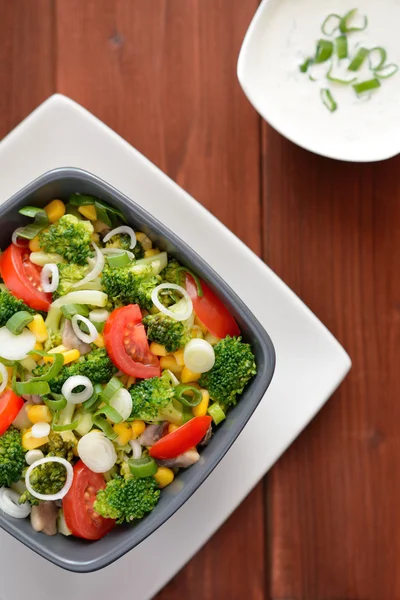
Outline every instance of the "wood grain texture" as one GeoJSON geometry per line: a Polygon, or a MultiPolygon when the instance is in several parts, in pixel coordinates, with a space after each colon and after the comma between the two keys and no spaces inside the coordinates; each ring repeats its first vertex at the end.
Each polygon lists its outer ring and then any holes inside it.
{"type": "Polygon", "coordinates": [[[271,577],[271,597],[275,599],[336,600],[391,600],[400,598],[400,581],[397,572],[400,538],[400,518],[396,508],[400,499],[400,488],[396,474],[400,458],[400,439],[398,435],[400,371],[400,282],[398,271],[400,252],[400,203],[399,158],[377,165],[352,165],[328,160],[302,151],[264,125],[263,147],[264,203],[264,254],[270,265],[304,300],[345,346],[353,360],[353,369],[349,377],[310,426],[267,476],[268,489],[271,577]]]}
{"type": "Polygon", "coordinates": [[[54,92],[54,49],[53,6],[52,0],[36,0],[29,2],[22,0],[0,0],[0,139],[3,137],[45,99],[54,92]]]}

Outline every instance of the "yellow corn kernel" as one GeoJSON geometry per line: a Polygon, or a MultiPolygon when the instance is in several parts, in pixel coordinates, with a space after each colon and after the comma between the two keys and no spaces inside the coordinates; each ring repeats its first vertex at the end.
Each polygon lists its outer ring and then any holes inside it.
{"type": "Polygon", "coordinates": [[[203,338],[203,333],[199,325],[194,325],[191,330],[191,337],[194,338],[203,338]]]}
{"type": "Polygon", "coordinates": [[[99,243],[100,239],[100,238],[99,234],[95,232],[91,236],[91,241],[95,243],[99,243]]]}
{"type": "Polygon", "coordinates": [[[163,488],[171,484],[174,479],[174,474],[172,470],[166,467],[159,467],[157,471],[154,476],[158,483],[160,488],[163,488]]]}
{"type": "Polygon", "coordinates": [[[145,251],[150,250],[152,247],[152,242],[145,233],[141,232],[136,232],[136,238],[140,243],[145,251]]]}
{"type": "Polygon", "coordinates": [[[78,210],[83,216],[92,221],[96,221],[97,219],[97,214],[96,209],[94,205],[87,205],[83,206],[79,206],[78,210]]]}
{"type": "Polygon", "coordinates": [[[197,373],[193,372],[185,366],[182,371],[181,378],[182,383],[186,383],[195,382],[199,380],[201,376],[201,373],[197,373]]]}
{"type": "Polygon", "coordinates": [[[167,356],[168,353],[167,352],[165,346],[162,345],[155,342],[152,342],[150,345],[150,351],[157,356],[161,356],[163,357],[167,356]]]}
{"type": "Polygon", "coordinates": [[[132,376],[129,376],[127,381],[126,386],[128,389],[133,385],[136,383],[136,377],[132,376]]]}
{"type": "Polygon", "coordinates": [[[24,449],[29,450],[35,449],[48,443],[49,441],[48,436],[40,438],[33,438],[31,429],[27,429],[22,436],[22,445],[24,449]]]}
{"type": "Polygon", "coordinates": [[[50,223],[54,223],[63,216],[65,216],[66,208],[63,202],[59,199],[55,199],[48,204],[44,209],[46,212],[50,223]]]}
{"type": "Polygon", "coordinates": [[[184,350],[182,349],[180,349],[174,353],[173,354],[174,357],[178,365],[183,367],[184,365],[184,350]]]}
{"type": "Polygon", "coordinates": [[[160,359],[160,365],[162,370],[167,369],[169,370],[176,375],[179,375],[182,371],[182,366],[178,365],[177,361],[176,360],[173,355],[169,355],[167,356],[162,356],[160,359]]]}
{"type": "Polygon", "coordinates": [[[33,239],[29,241],[29,248],[31,251],[32,252],[39,252],[41,249],[39,241],[39,237],[38,235],[33,238],[33,239]]]}
{"type": "Polygon", "coordinates": [[[204,324],[198,317],[196,314],[194,321],[195,325],[199,326],[203,334],[206,334],[208,331],[207,327],[204,324]]]}
{"type": "Polygon", "coordinates": [[[47,340],[48,334],[46,326],[43,318],[40,314],[34,314],[33,319],[28,325],[29,330],[35,335],[36,341],[41,343],[47,340]]]}
{"type": "Polygon", "coordinates": [[[137,439],[144,431],[146,427],[144,421],[140,420],[134,420],[131,425],[132,431],[132,439],[137,439]]]}
{"type": "Polygon", "coordinates": [[[119,445],[124,446],[132,439],[132,429],[129,423],[120,423],[119,424],[115,424],[113,427],[114,431],[118,434],[118,437],[116,441],[119,445]]]}
{"type": "Polygon", "coordinates": [[[99,333],[99,334],[95,341],[94,342],[95,345],[100,348],[104,348],[105,346],[104,338],[102,334],[99,333]]]}
{"type": "Polygon", "coordinates": [[[45,405],[26,405],[26,412],[29,419],[32,423],[37,423],[42,422],[51,423],[52,419],[52,415],[50,409],[45,405]]]}
{"type": "Polygon", "coordinates": [[[171,423],[168,426],[168,433],[172,433],[178,429],[179,429],[179,426],[175,424],[171,423]]]}
{"type": "Polygon", "coordinates": [[[193,415],[196,417],[202,416],[206,416],[208,408],[210,399],[208,390],[202,389],[201,388],[202,398],[202,399],[198,405],[192,408],[193,415]]]}
{"type": "Polygon", "coordinates": [[[154,256],[160,253],[158,248],[153,248],[149,250],[147,250],[145,251],[144,256],[145,258],[154,256]]]}

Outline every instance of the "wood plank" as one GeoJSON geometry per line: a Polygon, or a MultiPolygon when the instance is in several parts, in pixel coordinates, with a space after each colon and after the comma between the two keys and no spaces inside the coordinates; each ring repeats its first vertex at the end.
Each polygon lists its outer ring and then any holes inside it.
{"type": "Polygon", "coordinates": [[[52,0],[35,0],[35,2],[27,2],[23,0],[0,0],[0,133],[0,139],[3,137],[44,100],[54,92],[54,37],[52,0]]]}
{"type": "MultiPolygon", "coordinates": [[[[261,251],[259,167],[260,146],[259,119],[243,95],[236,79],[236,62],[242,39],[257,6],[257,0],[169,0],[116,0],[112,3],[107,0],[56,0],[57,36],[57,89],[81,103],[124,137],[191,193],[257,252],[261,251]]],[[[264,551],[262,488],[260,486],[222,529],[159,596],[158,600],[189,597],[193,600],[245,596],[250,600],[264,600],[264,551]]]]}
{"type": "Polygon", "coordinates": [[[400,543],[400,486],[396,475],[400,458],[400,439],[398,435],[400,372],[398,368],[400,357],[400,280],[398,274],[400,250],[400,182],[398,176],[400,157],[375,165],[353,165],[327,160],[296,147],[265,125],[263,138],[264,210],[264,255],[270,265],[325,323],[345,346],[353,360],[353,369],[347,380],[309,427],[269,474],[267,503],[270,508],[269,557],[272,568],[270,594],[273,599],[342,600],[377,600],[400,598],[400,582],[397,574],[397,560],[400,543]]]}

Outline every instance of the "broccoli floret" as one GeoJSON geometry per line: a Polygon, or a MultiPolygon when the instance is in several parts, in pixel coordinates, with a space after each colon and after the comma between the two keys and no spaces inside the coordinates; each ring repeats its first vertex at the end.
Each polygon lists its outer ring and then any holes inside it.
{"type": "MultiPolygon", "coordinates": [[[[58,432],[51,431],[49,435],[49,441],[47,447],[47,456],[55,456],[67,459],[70,463],[75,459],[74,448],[76,448],[78,441],[73,432],[72,431],[58,432]]],[[[57,423],[59,425],[66,424],[66,414],[62,414],[65,411],[61,411],[57,423]]],[[[71,422],[73,410],[69,420],[71,422]]]]}
{"type": "Polygon", "coordinates": [[[61,309],[57,307],[51,306],[45,321],[46,327],[48,333],[48,337],[44,344],[45,351],[48,351],[62,344],[61,320],[62,314],[61,309]]]}
{"type": "Polygon", "coordinates": [[[140,519],[153,510],[159,501],[160,492],[157,481],[152,477],[139,478],[131,477],[126,478],[118,477],[107,483],[105,489],[98,491],[94,505],[94,510],[100,515],[106,518],[116,519],[117,523],[130,522],[135,519],[140,519]]]}
{"type": "Polygon", "coordinates": [[[5,433],[0,436],[0,487],[9,487],[12,483],[16,482],[21,478],[25,464],[25,452],[22,446],[22,437],[20,431],[11,426],[5,433]]]}
{"type": "Polygon", "coordinates": [[[91,236],[94,232],[94,228],[90,221],[79,220],[74,216],[70,214],[66,214],[53,224],[46,230],[39,234],[39,242],[41,247],[45,252],[52,253],[56,253],[62,256],[69,262],[84,265],[90,255],[92,250],[91,243],[91,236]]]}
{"type": "Polygon", "coordinates": [[[182,286],[184,285],[185,281],[185,274],[183,270],[179,270],[182,266],[175,259],[171,259],[161,274],[164,281],[182,286]]]}
{"type": "Polygon", "coordinates": [[[144,250],[142,244],[137,240],[134,249],[130,249],[131,239],[129,235],[123,234],[115,234],[110,240],[106,242],[105,247],[108,248],[117,248],[123,250],[128,250],[134,254],[136,261],[144,257],[144,250]]]}
{"type": "MultiPolygon", "coordinates": [[[[49,382],[50,388],[53,393],[61,393],[62,386],[69,377],[77,375],[87,376],[93,384],[100,383],[107,383],[116,372],[117,370],[108,356],[105,348],[97,348],[89,353],[82,356],[75,362],[63,367],[57,376],[49,382]]],[[[33,370],[33,376],[40,376],[46,373],[49,369],[49,365],[40,365],[33,370]]]]}
{"type": "MultiPolygon", "coordinates": [[[[58,298],[67,294],[75,289],[73,286],[83,279],[88,271],[88,266],[84,266],[75,264],[58,264],[59,278],[59,284],[56,291],[53,294],[53,300],[58,298]]],[[[99,281],[97,288],[99,290],[102,288],[99,281]]],[[[91,285],[91,289],[93,289],[93,285],[91,285]]]]}
{"type": "Polygon", "coordinates": [[[11,318],[17,311],[26,311],[34,315],[37,311],[28,307],[25,303],[14,296],[7,290],[0,290],[0,327],[4,326],[10,317],[11,318]]]}
{"type": "Polygon", "coordinates": [[[147,329],[147,335],[148,339],[165,346],[167,352],[174,352],[185,345],[191,338],[191,331],[184,322],[175,320],[168,316],[161,313],[148,315],[143,319],[143,323],[147,329]]]}
{"type": "Polygon", "coordinates": [[[120,306],[130,304],[139,304],[142,308],[149,309],[153,306],[151,295],[153,289],[161,282],[161,278],[155,273],[152,265],[140,265],[130,264],[126,266],[117,268],[112,268],[107,264],[103,270],[101,280],[104,291],[115,306],[120,306]]]}
{"type": "Polygon", "coordinates": [[[144,380],[134,385],[129,389],[132,399],[132,409],[130,419],[137,419],[149,422],[165,420],[181,425],[182,417],[182,412],[176,406],[172,400],[174,393],[174,389],[167,374],[161,376],[144,380]]]}
{"type": "Polygon", "coordinates": [[[35,467],[30,474],[30,482],[33,490],[41,494],[49,495],[58,493],[62,489],[65,484],[67,476],[67,472],[65,466],[57,462],[48,462],[35,467]]]}
{"type": "Polygon", "coordinates": [[[199,386],[207,389],[212,399],[218,402],[225,408],[236,405],[237,400],[237,395],[242,393],[245,386],[256,373],[256,366],[253,353],[249,344],[242,342],[240,337],[232,337],[228,336],[214,345],[215,359],[215,363],[211,370],[203,374],[199,380],[199,386]]]}

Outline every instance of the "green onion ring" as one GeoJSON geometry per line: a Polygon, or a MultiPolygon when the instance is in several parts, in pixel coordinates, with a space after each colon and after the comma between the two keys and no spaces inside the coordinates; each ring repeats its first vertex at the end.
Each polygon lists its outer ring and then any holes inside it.
{"type": "Polygon", "coordinates": [[[371,91],[380,87],[381,85],[378,79],[374,78],[374,79],[367,80],[353,85],[353,88],[357,95],[360,95],[366,92],[371,91]]]}
{"type": "Polygon", "coordinates": [[[102,401],[108,403],[111,398],[119,389],[123,387],[123,385],[121,381],[115,377],[112,377],[104,389],[100,392],[100,396],[102,401]]]}
{"type": "Polygon", "coordinates": [[[346,80],[332,76],[332,66],[328,71],[327,75],[327,79],[332,82],[340,84],[347,85],[354,83],[357,79],[356,75],[350,79],[346,80]]]}
{"type": "Polygon", "coordinates": [[[10,317],[6,323],[6,326],[9,331],[15,335],[20,335],[26,326],[33,321],[33,316],[29,312],[25,311],[18,311],[11,317],[10,317]]]}
{"type": "Polygon", "coordinates": [[[203,297],[203,291],[200,278],[190,269],[186,267],[181,266],[176,269],[177,273],[178,272],[182,271],[188,273],[194,280],[196,284],[197,288],[197,293],[198,297],[203,297]]]}
{"type": "Polygon", "coordinates": [[[381,69],[385,63],[387,58],[387,54],[386,50],[382,47],[375,47],[369,50],[369,63],[370,69],[374,71],[377,70],[381,69]],[[379,62],[375,65],[373,64],[374,56],[373,58],[373,53],[378,53],[379,55],[379,62]]]}
{"type": "Polygon", "coordinates": [[[57,424],[53,422],[52,427],[53,431],[57,432],[70,431],[74,430],[79,425],[79,421],[75,420],[74,422],[69,424],[63,425],[57,425],[57,424]]]}
{"type": "Polygon", "coordinates": [[[105,405],[105,406],[100,407],[94,415],[96,417],[100,415],[104,415],[114,423],[116,424],[120,423],[124,420],[122,416],[121,416],[119,412],[109,405],[105,405]]]}
{"type": "Polygon", "coordinates": [[[337,108],[337,104],[334,99],[329,89],[325,88],[321,89],[320,93],[323,104],[327,107],[329,111],[333,113],[337,108]]]}
{"type": "Polygon", "coordinates": [[[193,386],[186,384],[180,384],[175,388],[174,395],[175,399],[180,402],[183,406],[190,407],[194,407],[201,403],[202,397],[202,393],[198,389],[193,386]]]}
{"type": "Polygon", "coordinates": [[[386,79],[391,77],[396,74],[399,69],[399,66],[393,63],[380,67],[382,68],[378,69],[374,70],[374,74],[379,78],[382,79],[386,79]],[[391,70],[387,73],[386,74],[385,70],[390,69],[391,67],[391,70]]]}
{"type": "Polygon", "coordinates": [[[157,472],[158,468],[157,464],[154,459],[148,456],[135,459],[130,459],[127,461],[130,469],[131,474],[135,477],[141,478],[148,477],[153,475],[157,472]]]}
{"type": "Polygon", "coordinates": [[[67,405],[67,400],[60,394],[52,394],[54,398],[54,399],[49,398],[44,396],[42,398],[44,402],[50,409],[52,412],[63,410],[67,405]]]}
{"type": "Polygon", "coordinates": [[[351,61],[348,67],[349,72],[350,71],[358,71],[361,67],[365,61],[369,54],[369,50],[363,47],[362,47],[358,49],[357,53],[351,61]]]}
{"type": "Polygon", "coordinates": [[[96,426],[106,435],[106,437],[112,441],[118,438],[118,434],[115,432],[110,424],[107,420],[100,416],[94,416],[93,421],[96,426]]]}
{"type": "Polygon", "coordinates": [[[316,53],[314,61],[317,64],[323,63],[330,59],[333,53],[333,45],[332,41],[321,39],[317,43],[316,53]]]}
{"type": "Polygon", "coordinates": [[[346,58],[347,58],[348,54],[348,43],[346,35],[340,35],[342,36],[338,36],[335,40],[336,52],[339,60],[346,58]]]}
{"type": "Polygon", "coordinates": [[[18,396],[27,395],[38,395],[42,396],[50,393],[50,389],[49,385],[47,381],[36,381],[31,380],[27,381],[15,381],[15,384],[13,386],[13,390],[18,396]]]}
{"type": "Polygon", "coordinates": [[[348,22],[350,21],[357,11],[357,9],[353,9],[345,14],[340,23],[339,28],[342,33],[346,33],[358,31],[363,31],[367,28],[368,24],[368,19],[366,15],[364,15],[364,21],[363,25],[359,26],[349,27],[348,22]]]}
{"type": "Polygon", "coordinates": [[[314,63],[314,59],[310,58],[307,58],[304,62],[304,63],[299,66],[299,68],[302,73],[306,73],[309,67],[314,63]]]}
{"type": "Polygon", "coordinates": [[[89,399],[82,403],[82,406],[84,410],[88,411],[89,409],[93,409],[93,408],[99,400],[100,402],[99,396],[101,393],[103,389],[101,384],[95,384],[94,387],[94,391],[92,395],[89,399]]]}
{"type": "Polygon", "coordinates": [[[226,418],[226,417],[225,413],[220,405],[216,402],[213,403],[213,404],[209,406],[208,410],[208,414],[212,417],[215,424],[216,425],[217,425],[226,418]]]}
{"type": "Polygon", "coordinates": [[[339,27],[342,19],[340,15],[333,13],[331,13],[331,14],[327,16],[322,25],[321,28],[323,34],[328,36],[332,36],[339,27]],[[328,28],[329,22],[334,19],[337,23],[333,28],[329,29],[328,28]]]}

